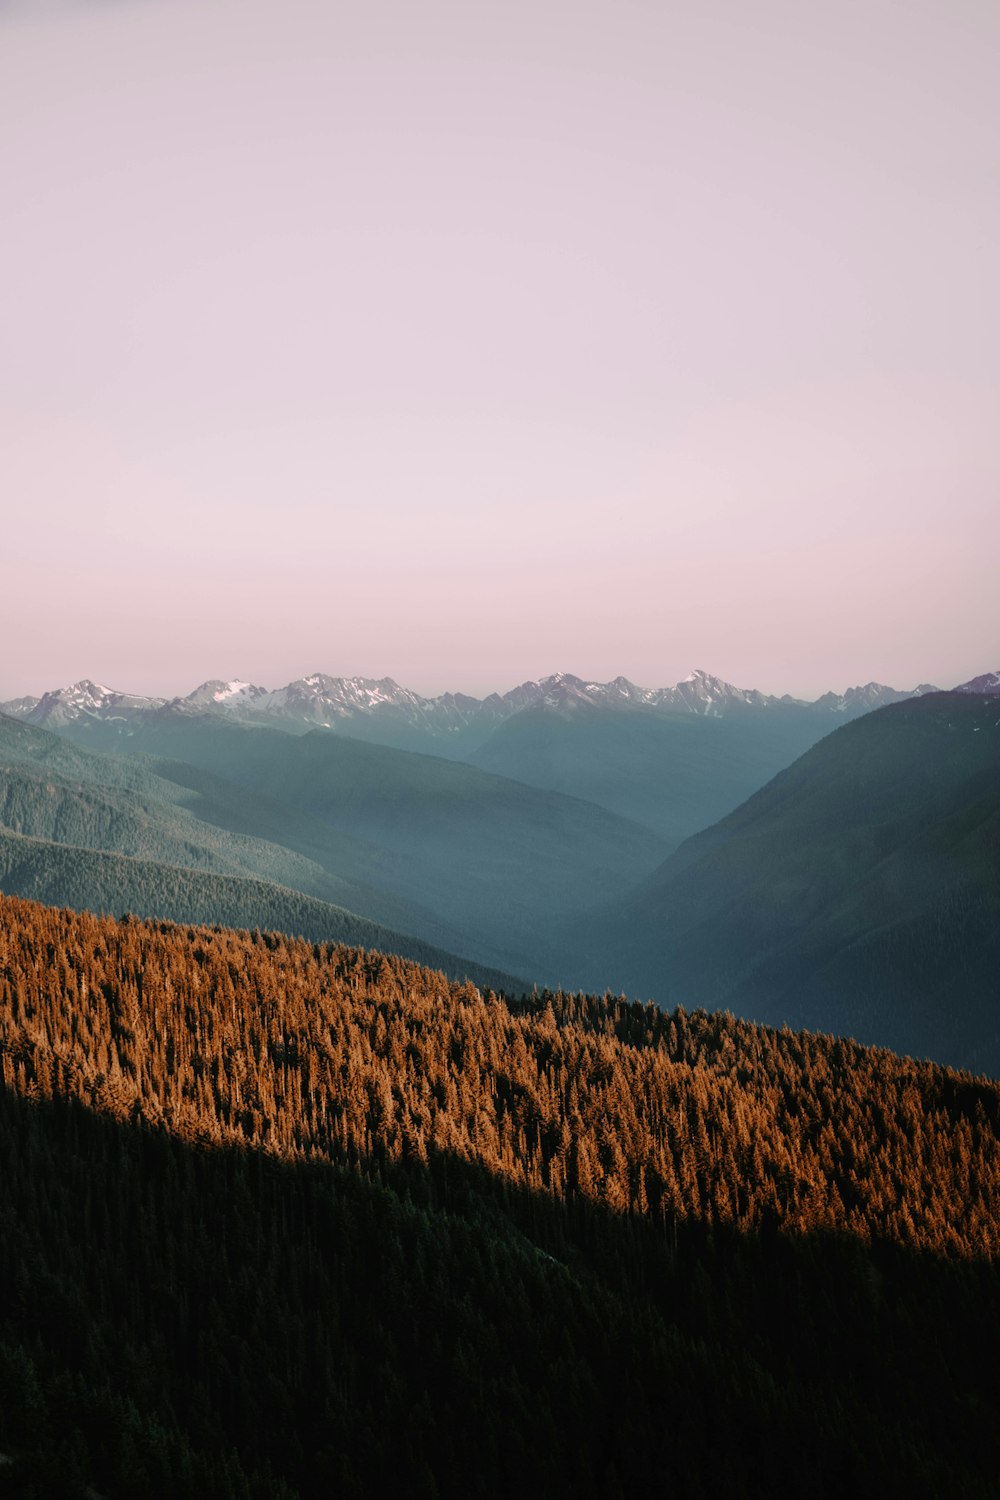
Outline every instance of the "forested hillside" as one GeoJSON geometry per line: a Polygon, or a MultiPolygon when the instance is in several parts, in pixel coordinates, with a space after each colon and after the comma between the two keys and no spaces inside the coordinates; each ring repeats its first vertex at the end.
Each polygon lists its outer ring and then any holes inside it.
{"type": "Polygon", "coordinates": [[[881,709],[831,734],[723,821],[686,842],[654,875],[616,904],[603,924],[591,919],[577,929],[580,945],[604,966],[605,982],[662,1002],[731,1008],[754,1019],[827,1030],[1000,1076],[1000,707],[996,698],[956,693],[928,695],[881,709]]]}
{"type": "MultiPolygon", "coordinates": [[[[256,795],[250,789],[189,764],[91,751],[73,745],[52,732],[0,715],[0,829],[51,843],[227,876],[237,876],[288,888],[346,910],[385,929],[378,945],[416,957],[414,942],[461,953],[463,933],[420,903],[387,890],[384,883],[395,861],[386,850],[339,831],[277,799],[256,795]],[[394,945],[392,931],[413,935],[409,947],[394,945]]],[[[198,910],[185,911],[173,905],[157,909],[132,898],[136,880],[122,864],[123,887],[111,893],[102,909],[257,926],[257,917],[202,903],[198,910]]],[[[5,890],[95,910],[94,900],[80,899],[78,886],[59,885],[69,863],[56,852],[43,889],[7,883],[5,890]]],[[[325,934],[313,925],[294,929],[312,936],[348,936],[332,929],[325,934]]],[[[260,916],[265,925],[281,926],[284,918],[276,914],[260,916]]],[[[211,885],[196,881],[204,898],[211,885]]]]}
{"type": "Polygon", "coordinates": [[[266,935],[98,918],[0,899],[0,1039],[3,1182],[0,1288],[0,1450],[14,1461],[0,1470],[22,1493],[136,1495],[627,1495],[663,1491],[679,1495],[992,1495],[1000,1458],[1000,1411],[992,1371],[998,1300],[1000,1088],[982,1080],[835,1040],[614,1000],[541,994],[516,1002],[384,955],[266,935]]]}
{"type": "Polygon", "coordinates": [[[373,923],[344,908],[265,881],[213,873],[9,834],[0,828],[0,892],[84,911],[167,918],[176,921],[271,929],[316,940],[368,945],[436,967],[453,977],[510,989],[524,989],[523,981],[373,923]]]}
{"type": "MultiPolygon", "coordinates": [[[[0,717],[0,824],[26,835],[283,884],[446,951],[463,953],[482,965],[555,983],[570,973],[578,945],[559,941],[565,920],[654,871],[670,847],[652,832],[582,800],[536,789],[462,764],[354,740],[322,730],[299,736],[192,714],[140,729],[116,744],[128,755],[83,750],[50,732],[0,717]]],[[[222,910],[205,919],[234,920],[222,910]]]]}

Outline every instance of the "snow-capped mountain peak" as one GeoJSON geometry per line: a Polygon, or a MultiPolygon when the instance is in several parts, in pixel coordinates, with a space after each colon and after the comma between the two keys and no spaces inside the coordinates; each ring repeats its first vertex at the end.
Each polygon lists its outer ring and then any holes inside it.
{"type": "Polygon", "coordinates": [[[19,719],[27,718],[38,705],[40,700],[33,696],[24,696],[0,704],[0,712],[8,717],[19,719]]]}
{"type": "Polygon", "coordinates": [[[402,687],[391,678],[376,679],[363,677],[339,678],[320,673],[314,673],[263,695],[255,705],[256,712],[320,727],[332,727],[339,721],[383,713],[422,715],[428,700],[402,687]]]}
{"type": "Polygon", "coordinates": [[[226,702],[238,697],[242,698],[258,696],[266,690],[257,687],[251,683],[240,680],[232,680],[216,691],[214,695],[216,702],[226,702]]]}
{"type": "MultiPolygon", "coordinates": [[[[461,742],[470,733],[479,744],[501,723],[530,708],[574,718],[599,711],[721,717],[755,711],[805,712],[849,718],[937,689],[926,683],[904,692],[874,681],[838,693],[828,692],[812,703],[739,688],[699,667],[671,687],[643,689],[622,674],[604,683],[560,671],[480,699],[469,694],[447,692],[430,699],[403,687],[392,678],[336,677],[318,671],[272,690],[240,678],[207,680],[184,697],[167,700],[120,692],[86,678],[38,698],[22,698],[0,705],[0,712],[55,729],[83,723],[114,721],[114,727],[127,733],[148,714],[208,713],[250,723],[270,723],[297,732],[312,728],[329,728],[399,744],[461,742]]],[[[1000,671],[975,678],[959,687],[958,692],[1000,693],[1000,671]]]]}
{"type": "Polygon", "coordinates": [[[912,690],[899,690],[871,680],[866,684],[848,688],[841,694],[828,692],[815,701],[814,707],[822,711],[852,717],[898,702],[941,690],[929,684],[922,684],[912,690]]]}
{"type": "Polygon", "coordinates": [[[729,711],[737,711],[750,707],[765,707],[776,700],[755,690],[744,690],[702,669],[695,669],[673,687],[655,690],[645,695],[645,701],[661,709],[694,713],[711,717],[720,717],[729,711]]]}
{"type": "Polygon", "coordinates": [[[983,694],[987,695],[1000,694],[1000,670],[983,674],[972,679],[956,688],[955,691],[970,694],[983,694]]]}
{"type": "Polygon", "coordinates": [[[85,678],[71,685],[45,693],[28,716],[32,722],[53,728],[80,719],[121,717],[132,712],[162,707],[164,700],[123,693],[85,678]]]}
{"type": "Polygon", "coordinates": [[[213,679],[203,683],[184,698],[173,701],[194,708],[202,708],[214,706],[231,707],[238,703],[244,705],[258,700],[267,693],[267,689],[243,680],[235,679],[228,681],[213,679]]]}

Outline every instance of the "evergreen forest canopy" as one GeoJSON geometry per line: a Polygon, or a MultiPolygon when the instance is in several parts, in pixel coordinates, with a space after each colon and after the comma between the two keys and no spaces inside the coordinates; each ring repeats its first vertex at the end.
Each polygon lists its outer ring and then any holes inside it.
{"type": "Polygon", "coordinates": [[[777,1031],[732,1018],[555,992],[513,998],[387,955],[267,933],[101,918],[0,897],[0,1042],[3,1179],[0,1219],[0,1485],[21,1494],[304,1496],[696,1495],[993,1495],[1000,1461],[1000,1402],[993,1372],[998,1306],[1000,1087],[989,1081],[826,1036],[777,1031]]]}

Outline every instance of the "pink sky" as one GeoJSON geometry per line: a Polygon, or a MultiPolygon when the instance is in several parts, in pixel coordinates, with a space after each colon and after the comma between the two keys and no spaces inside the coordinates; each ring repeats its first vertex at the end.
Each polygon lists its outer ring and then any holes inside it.
{"type": "Polygon", "coordinates": [[[672,5],[586,0],[332,4],[327,0],[0,0],[0,442],[2,698],[88,676],[134,691],[183,692],[207,676],[244,676],[273,686],[310,671],[393,676],[420,691],[497,689],[557,669],[661,685],[701,665],[742,685],[808,695],[866,680],[953,683],[1000,664],[1000,305],[996,261],[1000,232],[1000,8],[986,0],[672,5]]]}

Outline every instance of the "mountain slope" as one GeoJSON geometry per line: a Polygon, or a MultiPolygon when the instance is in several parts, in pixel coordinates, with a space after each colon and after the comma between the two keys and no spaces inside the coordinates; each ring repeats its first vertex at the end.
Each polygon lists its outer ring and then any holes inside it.
{"type": "Polygon", "coordinates": [[[986,695],[1000,695],[1000,671],[995,671],[982,674],[957,687],[957,692],[986,695]]]}
{"type": "Polygon", "coordinates": [[[363,914],[366,919],[411,933],[440,948],[461,949],[461,933],[421,905],[379,889],[380,870],[386,862],[385,853],[357,839],[316,828],[316,822],[196,768],[85,751],[49,731],[0,717],[0,827],[34,838],[216,873],[261,879],[363,914]]]}
{"type": "Polygon", "coordinates": [[[625,1496],[843,1499],[843,1495],[994,1500],[1000,1458],[995,1331],[1000,1314],[998,1086],[839,1041],[585,996],[543,995],[508,1001],[399,960],[257,934],[97,919],[0,898],[0,1449],[2,1488],[20,1496],[204,1496],[206,1500],[395,1496],[443,1500],[619,1500],[625,1496]]]}
{"type": "Polygon", "coordinates": [[[1000,713],[990,697],[942,693],[886,708],[846,726],[825,740],[719,824],[686,842],[589,940],[591,957],[610,969],[608,954],[622,955],[608,982],[665,1000],[732,1009],[757,1019],[817,1028],[988,1071],[1000,1073],[1000,713]]]}
{"type": "Polygon", "coordinates": [[[24,810],[19,820],[9,808],[6,824],[28,834],[227,873],[249,874],[297,888],[494,968],[556,983],[570,972],[574,953],[558,944],[556,933],[566,917],[651,872],[669,849],[655,834],[584,802],[530,788],[459,763],[370,744],[324,731],[298,736],[228,722],[215,714],[154,719],[117,744],[129,755],[88,752],[32,725],[0,720],[0,768],[6,743],[11,805],[24,810]],[[91,781],[103,781],[106,791],[94,792],[91,781]]]}
{"type": "Polygon", "coordinates": [[[384,854],[376,876],[380,888],[403,900],[424,905],[464,936],[463,950],[494,965],[553,983],[564,977],[574,956],[556,943],[556,928],[565,918],[653,871],[669,847],[652,832],[578,799],[531,788],[460,763],[368,743],[322,731],[296,736],[194,716],[145,726],[128,740],[129,749],[194,765],[309,819],[317,830],[359,840],[384,854]]]}

